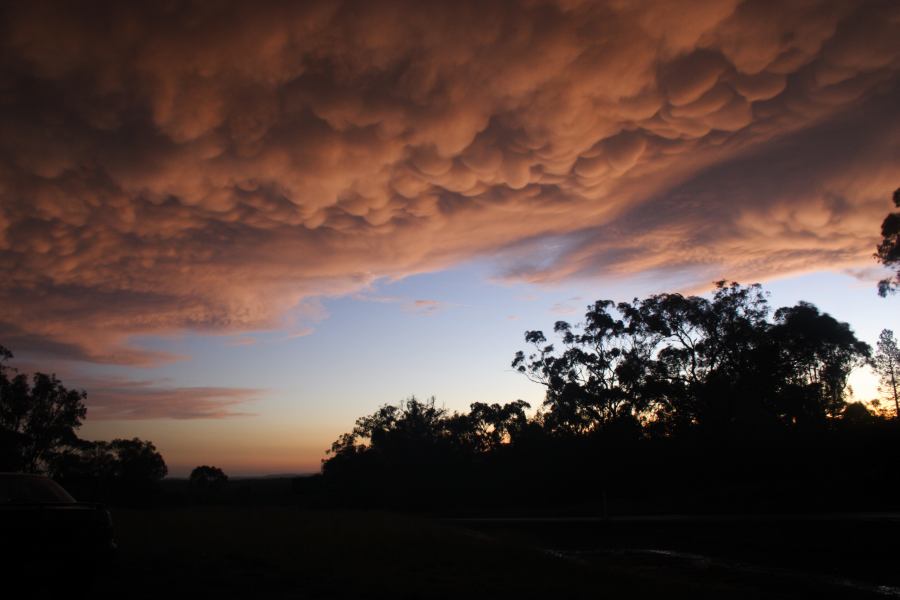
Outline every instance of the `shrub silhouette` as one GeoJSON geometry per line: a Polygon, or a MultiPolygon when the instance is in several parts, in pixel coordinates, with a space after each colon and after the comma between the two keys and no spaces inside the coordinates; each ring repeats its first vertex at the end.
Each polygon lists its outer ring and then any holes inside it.
{"type": "Polygon", "coordinates": [[[205,465],[201,465],[193,469],[189,477],[189,482],[191,494],[195,501],[208,502],[222,499],[223,494],[228,482],[228,477],[223,470],[217,467],[205,465]]]}

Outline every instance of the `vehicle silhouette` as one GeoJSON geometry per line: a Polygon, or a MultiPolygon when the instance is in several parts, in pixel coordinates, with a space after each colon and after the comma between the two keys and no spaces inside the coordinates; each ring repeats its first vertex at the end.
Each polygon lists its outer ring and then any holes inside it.
{"type": "Polygon", "coordinates": [[[116,556],[117,546],[111,516],[105,506],[95,503],[78,502],[56,482],[44,476],[20,473],[0,473],[0,566],[9,575],[14,574],[16,580],[26,583],[33,590],[39,588],[62,588],[74,590],[90,587],[97,573],[116,556]]]}

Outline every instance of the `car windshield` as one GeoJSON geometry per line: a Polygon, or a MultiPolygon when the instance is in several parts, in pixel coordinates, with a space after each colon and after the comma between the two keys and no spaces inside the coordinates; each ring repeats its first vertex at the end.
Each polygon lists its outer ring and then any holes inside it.
{"type": "Polygon", "coordinates": [[[51,480],[43,477],[23,475],[0,475],[0,504],[19,503],[71,503],[75,500],[60,486],[51,480]]]}

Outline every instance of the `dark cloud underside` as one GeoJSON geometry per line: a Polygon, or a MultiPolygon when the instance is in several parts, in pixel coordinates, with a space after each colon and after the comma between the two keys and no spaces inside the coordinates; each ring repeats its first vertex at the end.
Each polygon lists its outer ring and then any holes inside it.
{"type": "Polygon", "coordinates": [[[0,332],[25,347],[101,362],[147,364],[167,358],[125,346],[128,335],[190,330],[236,332],[276,326],[286,311],[312,295],[351,293],[375,278],[433,270],[473,256],[513,253],[511,273],[531,280],[700,266],[703,276],[762,277],[800,270],[867,264],[890,191],[900,182],[900,90],[900,4],[893,2],[711,2],[290,2],[6,3],[1,10],[0,80],[0,332]],[[541,257],[535,239],[562,239],[561,253],[541,257]]]}

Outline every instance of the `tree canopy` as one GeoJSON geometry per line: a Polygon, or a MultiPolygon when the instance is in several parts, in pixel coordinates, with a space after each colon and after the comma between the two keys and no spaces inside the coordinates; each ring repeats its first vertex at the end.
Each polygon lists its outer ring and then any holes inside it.
{"type": "Polygon", "coordinates": [[[671,435],[690,429],[710,435],[728,436],[780,425],[795,426],[838,416],[843,408],[849,372],[869,358],[869,346],[857,339],[849,327],[805,302],[776,310],[772,319],[765,294],[759,285],[744,286],[719,282],[711,299],[677,294],[660,294],[617,305],[606,299],[590,305],[580,328],[560,320],[553,328],[563,346],[558,350],[541,331],[527,331],[524,338],[534,349],[517,353],[511,366],[547,388],[541,418],[548,431],[566,434],[587,434],[626,420],[658,434],[671,435]]]}
{"type": "Polygon", "coordinates": [[[0,345],[0,464],[0,470],[35,472],[44,471],[60,452],[77,443],[76,430],[80,427],[87,411],[84,403],[86,392],[66,389],[55,376],[37,372],[29,378],[26,374],[17,372],[5,363],[14,356],[9,350],[0,345]]]}

